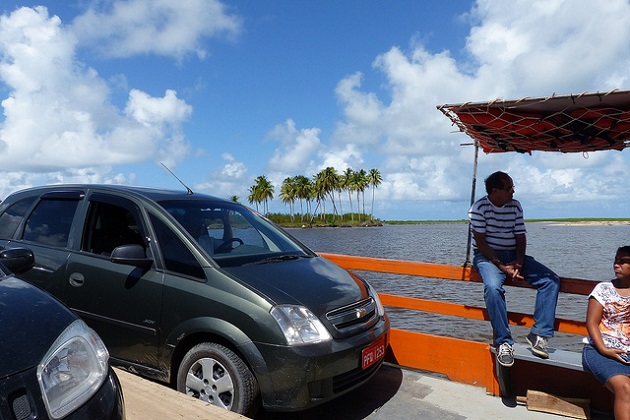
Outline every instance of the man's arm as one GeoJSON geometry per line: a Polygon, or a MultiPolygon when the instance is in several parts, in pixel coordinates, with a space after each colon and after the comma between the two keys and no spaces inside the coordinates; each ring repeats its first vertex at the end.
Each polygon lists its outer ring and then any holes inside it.
{"type": "Polygon", "coordinates": [[[473,230],[473,234],[475,242],[477,248],[482,254],[485,258],[492,262],[500,268],[502,264],[494,250],[489,246],[487,242],[485,233],[480,233],[473,230]]]}
{"type": "Polygon", "coordinates": [[[526,234],[519,234],[515,235],[516,245],[516,260],[514,264],[513,263],[514,269],[513,277],[523,277],[520,274],[523,265],[526,252],[526,234]]]}
{"type": "Polygon", "coordinates": [[[516,236],[515,234],[516,246],[516,250],[515,248],[516,256],[516,262],[520,265],[522,266],[525,257],[526,251],[526,234],[517,234],[516,236]]]}

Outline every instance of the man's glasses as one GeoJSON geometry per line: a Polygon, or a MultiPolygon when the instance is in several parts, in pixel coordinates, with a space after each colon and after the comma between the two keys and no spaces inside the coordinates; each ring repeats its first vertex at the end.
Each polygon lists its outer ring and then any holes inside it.
{"type": "Polygon", "coordinates": [[[614,261],[614,265],[617,265],[630,264],[630,257],[624,257],[626,258],[615,259],[614,261]]]}
{"type": "Polygon", "coordinates": [[[515,189],[514,185],[511,186],[502,188],[502,190],[510,192],[514,192],[515,190],[515,189]]]}

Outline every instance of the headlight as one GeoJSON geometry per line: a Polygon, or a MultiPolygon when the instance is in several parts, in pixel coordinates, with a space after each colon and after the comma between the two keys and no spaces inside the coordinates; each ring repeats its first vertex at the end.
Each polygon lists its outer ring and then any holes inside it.
{"type": "Polygon", "coordinates": [[[96,393],[108,375],[108,352],[98,335],[81,320],[77,320],[68,326],[52,345],[38,367],[37,376],[42,393],[43,399],[50,417],[55,419],[63,417],[78,408],[96,393]]]}
{"type": "Polygon", "coordinates": [[[377,312],[379,316],[384,316],[385,312],[384,308],[380,300],[380,298],[377,292],[372,286],[368,284],[368,287],[370,291],[370,293],[374,299],[377,307],[377,312]]]}
{"type": "Polygon", "coordinates": [[[312,312],[306,308],[301,306],[276,306],[272,308],[270,312],[279,325],[287,340],[288,345],[299,345],[315,343],[329,340],[332,338],[330,334],[318,318],[314,316],[312,312]]]}

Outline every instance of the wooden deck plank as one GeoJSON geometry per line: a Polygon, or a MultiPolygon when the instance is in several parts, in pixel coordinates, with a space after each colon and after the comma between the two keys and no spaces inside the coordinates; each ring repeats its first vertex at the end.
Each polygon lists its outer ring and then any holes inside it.
{"type": "Polygon", "coordinates": [[[166,386],[143,378],[120,369],[114,368],[122,386],[127,420],[164,419],[206,419],[210,418],[224,420],[247,419],[247,417],[222,409],[186,395],[166,386]]]}

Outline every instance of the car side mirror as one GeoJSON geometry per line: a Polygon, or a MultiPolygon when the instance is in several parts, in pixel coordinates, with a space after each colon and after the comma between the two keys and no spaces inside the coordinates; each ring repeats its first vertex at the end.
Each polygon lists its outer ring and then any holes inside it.
{"type": "Polygon", "coordinates": [[[17,274],[25,272],[33,267],[35,260],[32,250],[24,248],[14,248],[12,249],[7,249],[0,251],[0,260],[8,269],[17,274]]]}
{"type": "Polygon", "coordinates": [[[154,263],[152,259],[146,256],[145,248],[137,244],[131,244],[127,245],[123,245],[115,248],[110,255],[110,259],[113,263],[129,265],[145,268],[149,267],[154,263]]]}

